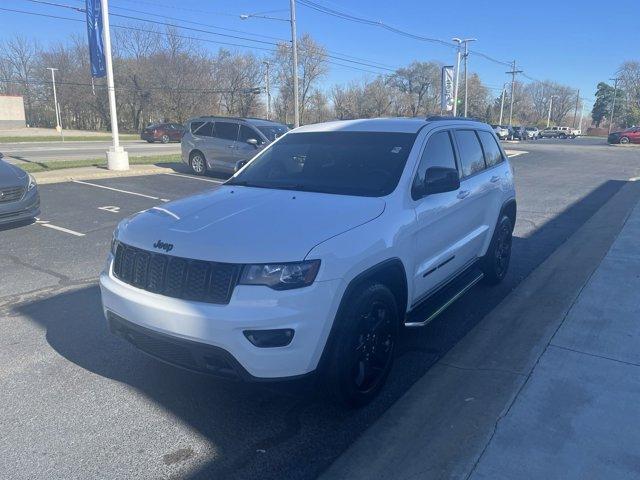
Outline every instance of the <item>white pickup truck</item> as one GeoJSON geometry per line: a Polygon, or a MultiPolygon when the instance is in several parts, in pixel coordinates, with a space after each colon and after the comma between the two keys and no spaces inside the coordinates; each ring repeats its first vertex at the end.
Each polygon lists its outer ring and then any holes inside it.
{"type": "Polygon", "coordinates": [[[539,138],[559,138],[563,139],[570,138],[575,138],[581,134],[581,130],[569,127],[563,126],[555,126],[553,127],[549,127],[543,130],[539,134],[539,138]]]}

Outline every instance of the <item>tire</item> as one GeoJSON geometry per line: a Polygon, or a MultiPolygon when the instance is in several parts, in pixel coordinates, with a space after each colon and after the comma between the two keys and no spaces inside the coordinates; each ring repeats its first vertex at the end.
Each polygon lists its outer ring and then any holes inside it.
{"type": "Polygon", "coordinates": [[[622,144],[628,144],[630,141],[628,137],[624,136],[620,138],[619,143],[622,144]]]}
{"type": "Polygon", "coordinates": [[[510,218],[506,215],[502,215],[497,225],[487,252],[481,261],[480,267],[484,275],[484,282],[493,285],[500,283],[507,274],[510,261],[512,241],[513,224],[510,218]]]}
{"type": "Polygon", "coordinates": [[[161,136],[161,143],[165,144],[169,143],[170,139],[169,135],[165,134],[161,136]]]}
{"type": "Polygon", "coordinates": [[[206,160],[204,156],[201,152],[196,150],[190,154],[189,163],[193,173],[200,176],[206,174],[207,170],[206,160]]]}
{"type": "Polygon", "coordinates": [[[350,296],[345,310],[336,321],[334,340],[326,347],[330,349],[324,372],[324,380],[328,391],[334,400],[341,404],[351,408],[364,406],[376,397],[384,385],[392,366],[399,333],[399,322],[397,306],[394,295],[385,285],[375,282],[360,287],[350,296]]]}

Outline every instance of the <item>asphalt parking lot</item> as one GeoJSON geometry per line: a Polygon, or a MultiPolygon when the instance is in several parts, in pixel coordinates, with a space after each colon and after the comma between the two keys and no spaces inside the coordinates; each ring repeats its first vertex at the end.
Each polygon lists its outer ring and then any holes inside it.
{"type": "Polygon", "coordinates": [[[522,153],[512,158],[517,184],[519,210],[510,273],[500,287],[477,286],[427,328],[407,334],[385,391],[374,403],[359,411],[341,411],[313,393],[313,384],[256,386],[224,382],[179,370],[150,359],[108,333],[102,315],[96,278],[104,262],[113,229],[120,219],[152,206],[217,186],[219,179],[170,174],[41,185],[42,213],[38,223],[0,230],[2,245],[0,287],[0,443],[0,470],[10,478],[315,478],[398,398],[533,270],[553,252],[627,182],[640,174],[640,150],[611,147],[593,139],[547,140],[508,145],[522,153]]]}

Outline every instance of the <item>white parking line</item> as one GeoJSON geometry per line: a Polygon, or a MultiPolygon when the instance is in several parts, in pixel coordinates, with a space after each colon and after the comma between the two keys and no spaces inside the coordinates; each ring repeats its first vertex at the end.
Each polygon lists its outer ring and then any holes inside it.
{"type": "Polygon", "coordinates": [[[48,221],[39,220],[35,220],[38,225],[66,233],[76,236],[81,237],[85,236],[85,234],[49,223],[48,221]]]}
{"type": "Polygon", "coordinates": [[[196,180],[205,181],[218,184],[224,183],[223,181],[206,178],[199,177],[195,176],[181,174],[175,173],[165,173],[165,175],[169,175],[174,176],[187,178],[196,180]]]}
{"type": "Polygon", "coordinates": [[[529,153],[526,151],[508,151],[506,155],[510,158],[518,156],[524,154],[529,153]]]}
{"type": "Polygon", "coordinates": [[[115,188],[93,183],[77,180],[72,180],[72,182],[85,185],[101,188],[122,193],[138,196],[151,199],[158,200],[166,202],[170,200],[154,196],[129,191],[115,188]]]}

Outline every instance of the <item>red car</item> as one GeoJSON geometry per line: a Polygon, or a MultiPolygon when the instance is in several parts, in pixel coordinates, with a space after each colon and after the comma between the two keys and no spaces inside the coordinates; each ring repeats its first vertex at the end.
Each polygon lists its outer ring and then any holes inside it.
{"type": "Polygon", "coordinates": [[[184,126],[177,123],[162,123],[158,124],[151,124],[142,131],[141,135],[141,139],[150,143],[157,142],[168,143],[171,141],[175,141],[180,142],[184,132],[184,126]]]}
{"type": "Polygon", "coordinates": [[[618,132],[612,132],[608,137],[608,143],[618,143],[622,144],[635,143],[640,143],[640,127],[635,126],[618,132]]]}

